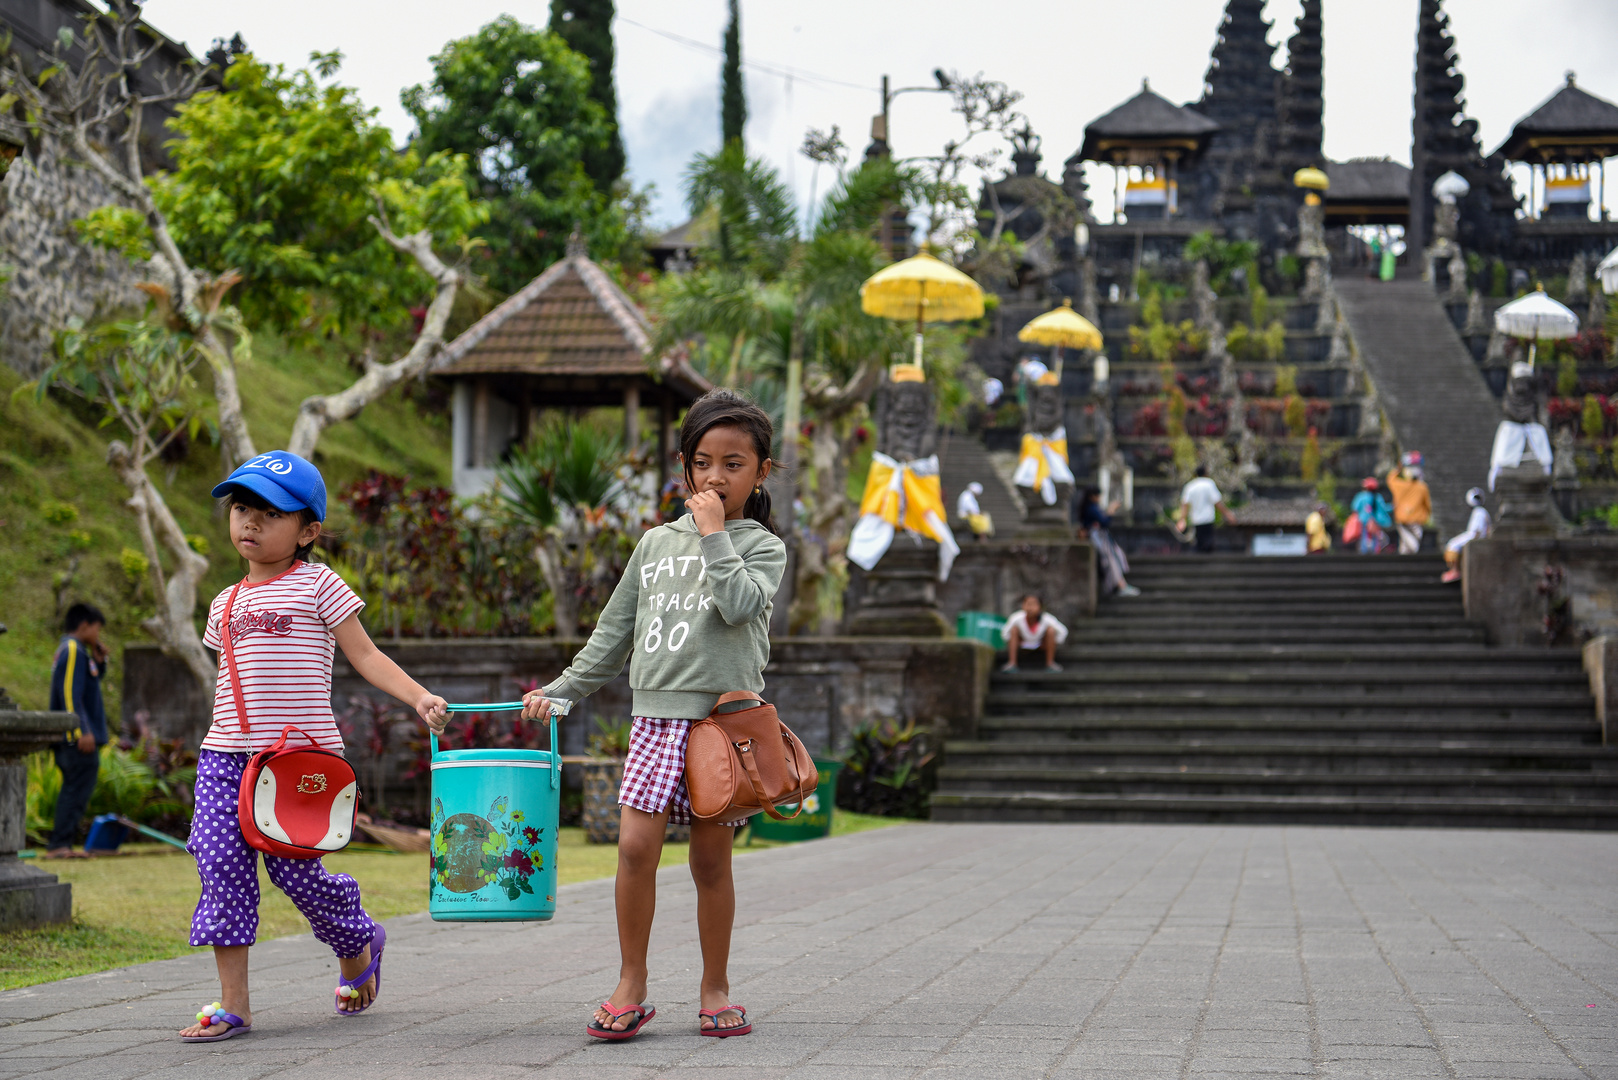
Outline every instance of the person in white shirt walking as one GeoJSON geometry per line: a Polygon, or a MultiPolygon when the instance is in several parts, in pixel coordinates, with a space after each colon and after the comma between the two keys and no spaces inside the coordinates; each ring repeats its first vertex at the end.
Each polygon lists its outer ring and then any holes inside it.
{"type": "Polygon", "coordinates": [[[1003,671],[1016,671],[1019,666],[1019,658],[1035,650],[1043,650],[1046,670],[1059,672],[1061,668],[1055,659],[1056,648],[1068,637],[1068,628],[1043,609],[1041,598],[1035,594],[1028,594],[1021,600],[1021,609],[1012,615],[1005,625],[1002,632],[1008,646],[1008,659],[1003,671]]]}
{"type": "Polygon", "coordinates": [[[1224,502],[1222,494],[1213,480],[1207,476],[1206,467],[1198,465],[1195,472],[1195,478],[1186,484],[1182,492],[1177,517],[1179,528],[1183,533],[1188,523],[1195,529],[1195,549],[1202,553],[1212,553],[1214,549],[1214,532],[1216,519],[1221,515],[1227,524],[1235,524],[1234,516],[1224,502]]]}

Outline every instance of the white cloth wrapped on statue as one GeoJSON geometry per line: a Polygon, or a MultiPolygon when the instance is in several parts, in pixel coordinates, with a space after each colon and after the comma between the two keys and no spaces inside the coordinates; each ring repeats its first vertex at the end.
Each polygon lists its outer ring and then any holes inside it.
{"type": "Polygon", "coordinates": [[[1553,454],[1545,426],[1537,422],[1519,423],[1504,419],[1498,426],[1492,450],[1487,483],[1490,491],[1494,490],[1497,477],[1502,469],[1515,467],[1521,464],[1525,448],[1530,450],[1548,476],[1552,472],[1553,454]]]}
{"type": "Polygon", "coordinates": [[[946,580],[959,548],[946,521],[937,455],[901,463],[886,454],[874,452],[861,502],[860,515],[852,531],[846,554],[850,561],[869,572],[890,548],[897,528],[935,540],[940,546],[940,580],[946,580]]]}
{"type": "Polygon", "coordinates": [[[1054,505],[1056,501],[1055,485],[1059,483],[1074,484],[1075,478],[1070,468],[1065,427],[1061,425],[1048,435],[1032,432],[1024,433],[1018,464],[1013,477],[1016,486],[1037,489],[1045,505],[1054,505]]]}

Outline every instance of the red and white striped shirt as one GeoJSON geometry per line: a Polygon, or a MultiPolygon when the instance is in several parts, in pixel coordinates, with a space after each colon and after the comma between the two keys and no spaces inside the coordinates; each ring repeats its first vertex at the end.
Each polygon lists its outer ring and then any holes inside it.
{"type": "MultiPolygon", "coordinates": [[[[241,584],[230,619],[235,666],[240,676],[249,729],[245,738],[240,729],[219,622],[233,590],[222,591],[211,605],[203,644],[219,653],[220,662],[212,723],[201,748],[234,754],[265,749],[275,742],[286,725],[296,726],[325,749],[343,753],[343,742],[332,711],[331,682],[335,643],[334,629],[365,604],[330,567],[298,561],[288,570],[270,580],[241,584]]],[[[294,734],[290,744],[301,744],[294,734]]]]}

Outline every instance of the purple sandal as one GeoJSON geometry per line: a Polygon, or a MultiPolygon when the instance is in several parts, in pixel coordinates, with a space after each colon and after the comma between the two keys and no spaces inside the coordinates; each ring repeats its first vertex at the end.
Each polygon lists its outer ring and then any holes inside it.
{"type": "Polygon", "coordinates": [[[335,992],[337,1000],[333,1010],[340,1016],[351,1017],[364,1012],[378,999],[381,984],[380,966],[386,941],[385,928],[378,923],[371,944],[372,957],[368,965],[362,973],[352,980],[339,976],[339,983],[335,992]],[[348,1010],[341,1008],[341,1002],[346,998],[358,996],[360,987],[374,975],[376,979],[372,1002],[358,1009],[348,1010]]]}
{"type": "Polygon", "coordinates": [[[229,1028],[216,1034],[189,1036],[181,1036],[182,1040],[189,1043],[208,1043],[222,1041],[251,1031],[251,1025],[245,1023],[240,1016],[224,1011],[217,1003],[207,1007],[197,1014],[199,1023],[203,1023],[205,1027],[214,1028],[221,1024],[229,1024],[229,1028]]]}

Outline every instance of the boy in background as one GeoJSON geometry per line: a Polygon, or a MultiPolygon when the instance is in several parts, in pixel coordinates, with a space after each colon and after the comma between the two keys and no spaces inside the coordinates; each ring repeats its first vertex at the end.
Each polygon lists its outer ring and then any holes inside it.
{"type": "Polygon", "coordinates": [[[55,760],[62,776],[53,829],[47,845],[47,857],[85,857],[72,850],[72,843],[96,785],[99,766],[99,748],[109,740],[100,682],[106,671],[107,651],[100,638],[105,622],[104,614],[90,604],[78,603],[69,608],[65,618],[65,633],[53,660],[49,709],[76,713],[79,723],[54,749],[55,760]]]}

